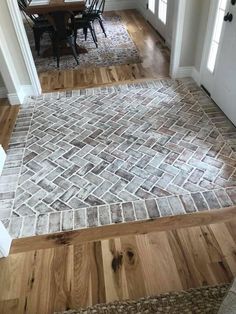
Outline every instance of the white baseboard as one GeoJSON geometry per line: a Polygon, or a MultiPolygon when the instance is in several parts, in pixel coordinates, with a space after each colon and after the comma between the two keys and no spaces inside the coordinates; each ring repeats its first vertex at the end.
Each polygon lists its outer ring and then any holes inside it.
{"type": "Polygon", "coordinates": [[[34,96],[34,93],[33,86],[29,85],[23,85],[17,92],[17,93],[8,94],[7,96],[9,101],[11,105],[16,105],[23,104],[26,98],[30,96],[34,96]]]}
{"type": "Polygon", "coordinates": [[[200,74],[196,69],[195,67],[191,66],[187,67],[179,67],[179,68],[176,74],[175,73],[175,78],[182,78],[191,77],[199,86],[200,84],[200,74]]]}
{"type": "Polygon", "coordinates": [[[12,241],[12,239],[2,223],[0,221],[0,258],[7,257],[9,254],[12,241]]]}
{"type": "Polygon", "coordinates": [[[6,154],[4,150],[0,144],[0,175],[1,175],[4,165],[6,158],[6,154]]]}
{"type": "Polygon", "coordinates": [[[200,72],[195,69],[197,68],[193,67],[192,76],[192,77],[196,83],[200,86],[200,72]]]}
{"type": "Polygon", "coordinates": [[[7,96],[7,91],[5,87],[0,87],[0,98],[6,98],[7,96]]]}
{"type": "Polygon", "coordinates": [[[135,9],[136,7],[136,0],[128,0],[130,1],[124,0],[111,0],[106,2],[105,11],[116,11],[120,10],[135,9]]]}

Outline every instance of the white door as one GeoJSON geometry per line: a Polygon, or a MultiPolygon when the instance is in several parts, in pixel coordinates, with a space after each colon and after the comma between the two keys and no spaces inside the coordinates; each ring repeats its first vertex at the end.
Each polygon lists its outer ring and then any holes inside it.
{"type": "Polygon", "coordinates": [[[148,0],[147,9],[148,10],[147,15],[147,19],[151,24],[160,34],[165,40],[167,36],[167,15],[168,1],[170,0],[148,0]]]}
{"type": "Polygon", "coordinates": [[[212,98],[233,123],[236,125],[236,0],[220,0],[215,2],[215,8],[212,8],[215,12],[211,39],[209,47],[209,52],[207,56],[203,72],[202,83],[210,93],[212,98]]]}

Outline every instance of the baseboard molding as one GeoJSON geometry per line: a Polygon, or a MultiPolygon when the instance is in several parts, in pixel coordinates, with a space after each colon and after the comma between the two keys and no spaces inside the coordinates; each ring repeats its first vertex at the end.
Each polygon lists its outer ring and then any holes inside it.
{"type": "Polygon", "coordinates": [[[105,11],[114,11],[132,9],[136,9],[137,5],[135,0],[125,1],[127,0],[111,0],[106,2],[105,11]]]}
{"type": "Polygon", "coordinates": [[[192,76],[192,77],[196,83],[200,86],[200,72],[195,69],[197,68],[193,67],[192,76]]]}
{"type": "Polygon", "coordinates": [[[0,87],[0,98],[6,98],[7,96],[7,91],[5,87],[0,87]]]}
{"type": "Polygon", "coordinates": [[[6,154],[2,146],[0,144],[0,175],[1,175],[4,165],[6,158],[6,154]]]}
{"type": "Polygon", "coordinates": [[[17,92],[17,93],[8,94],[7,96],[9,101],[11,105],[16,105],[23,104],[26,98],[30,96],[34,96],[34,91],[33,86],[29,85],[23,85],[17,92]]]}
{"type": "Polygon", "coordinates": [[[199,86],[200,84],[200,74],[196,69],[195,67],[191,66],[187,67],[179,67],[176,74],[175,73],[175,78],[182,78],[191,77],[199,86]]]}

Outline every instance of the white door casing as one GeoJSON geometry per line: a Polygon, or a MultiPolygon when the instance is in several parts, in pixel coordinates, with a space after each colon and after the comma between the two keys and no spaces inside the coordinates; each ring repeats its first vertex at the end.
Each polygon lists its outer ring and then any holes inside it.
{"type": "Polygon", "coordinates": [[[233,18],[232,22],[225,22],[224,29],[222,35],[222,41],[219,49],[215,71],[214,76],[214,84],[212,88],[211,97],[233,123],[236,127],[236,56],[235,58],[236,52],[236,5],[230,4],[227,12],[233,13],[233,18]]]}
{"type": "Polygon", "coordinates": [[[0,144],[0,176],[1,176],[4,165],[6,158],[6,154],[2,146],[0,144]]]}

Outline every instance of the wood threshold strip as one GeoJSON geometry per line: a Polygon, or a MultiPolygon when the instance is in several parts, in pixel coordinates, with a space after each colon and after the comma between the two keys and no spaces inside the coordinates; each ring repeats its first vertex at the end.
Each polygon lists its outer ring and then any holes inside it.
{"type": "Polygon", "coordinates": [[[36,236],[18,239],[13,240],[10,254],[25,252],[34,250],[54,248],[62,246],[76,245],[81,243],[102,240],[130,235],[134,235],[145,234],[155,232],[168,231],[183,228],[193,227],[218,223],[222,222],[223,223],[236,217],[236,206],[224,208],[201,212],[160,218],[127,223],[123,223],[97,227],[83,229],[76,231],[72,231],[36,236]]]}

